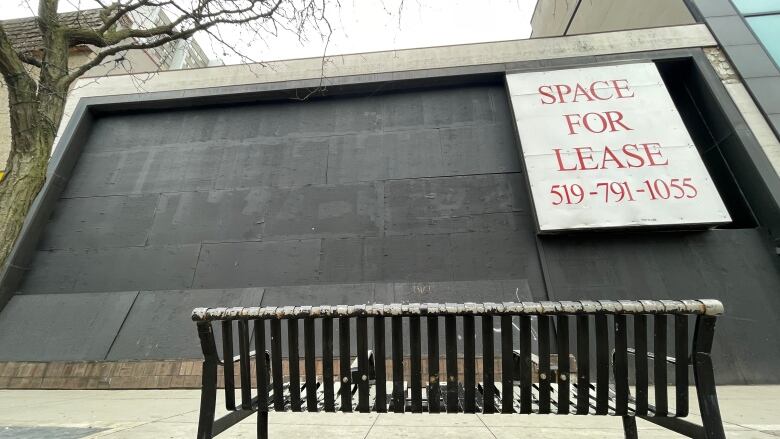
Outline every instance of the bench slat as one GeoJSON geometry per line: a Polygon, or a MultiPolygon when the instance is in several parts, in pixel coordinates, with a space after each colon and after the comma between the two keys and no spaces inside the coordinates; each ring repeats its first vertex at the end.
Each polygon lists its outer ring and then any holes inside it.
{"type": "Polygon", "coordinates": [[[256,381],[258,389],[258,410],[267,412],[269,403],[268,398],[269,390],[269,381],[268,370],[269,366],[267,362],[266,351],[265,324],[265,320],[254,320],[254,332],[256,359],[255,366],[256,381]]]}
{"type": "Polygon", "coordinates": [[[317,394],[317,378],[316,373],[315,326],[315,321],[311,317],[304,320],[304,358],[306,394],[306,403],[307,411],[314,412],[318,411],[317,394]]]}
{"type": "Polygon", "coordinates": [[[539,391],[539,413],[550,413],[551,402],[550,393],[551,372],[550,367],[550,330],[549,317],[541,314],[538,318],[538,330],[539,334],[538,341],[539,363],[539,383],[538,387],[539,391]]]}
{"type": "Polygon", "coordinates": [[[271,320],[270,324],[271,334],[272,356],[272,366],[274,398],[274,411],[283,411],[285,406],[283,388],[282,354],[281,331],[281,320],[271,320]]]}
{"type": "Polygon", "coordinates": [[[457,390],[458,380],[457,336],[456,316],[445,316],[445,340],[446,358],[447,384],[445,392],[447,396],[446,401],[446,409],[447,413],[457,413],[459,410],[459,398],[457,390]]]}
{"type": "Polygon", "coordinates": [[[409,318],[409,332],[410,354],[410,368],[411,390],[411,411],[414,413],[422,413],[422,388],[421,383],[422,379],[421,368],[421,326],[419,317],[415,316],[409,318]]]}
{"type": "Polygon", "coordinates": [[[352,412],[352,396],[351,391],[345,391],[350,389],[352,384],[350,363],[351,359],[350,348],[350,318],[342,317],[339,320],[339,332],[340,380],[340,390],[341,402],[340,411],[345,412],[352,412]]]}
{"type": "Polygon", "coordinates": [[[356,321],[357,355],[358,363],[357,383],[358,389],[358,404],[357,411],[363,413],[368,413],[370,408],[369,403],[369,357],[367,337],[368,336],[367,317],[358,317],[356,321]]]}
{"type": "Polygon", "coordinates": [[[614,372],[616,399],[615,403],[616,411],[616,415],[627,415],[628,411],[628,361],[627,357],[628,351],[628,344],[627,323],[625,315],[614,315],[614,326],[615,330],[614,337],[615,342],[614,365],[614,372]]]}
{"type": "Polygon", "coordinates": [[[513,371],[514,361],[513,336],[512,316],[506,315],[500,317],[501,339],[502,370],[501,391],[502,396],[501,413],[512,413],[514,410],[513,405],[514,369],[513,371]]]}
{"type": "Polygon", "coordinates": [[[441,394],[440,387],[439,358],[439,338],[438,317],[427,317],[427,332],[428,338],[427,342],[428,352],[428,381],[427,385],[428,399],[428,411],[431,413],[440,413],[440,404],[441,394]]]}
{"type": "Polygon", "coordinates": [[[635,399],[636,409],[636,414],[640,416],[644,416],[648,414],[648,393],[647,336],[647,317],[644,315],[634,315],[634,343],[635,351],[636,395],[635,399]]]}
{"type": "Polygon", "coordinates": [[[577,349],[577,378],[576,413],[580,415],[588,414],[589,410],[590,376],[590,331],[589,316],[585,315],[579,315],[576,317],[577,349]]]}
{"type": "Polygon", "coordinates": [[[231,411],[236,409],[235,398],[235,382],[233,356],[233,321],[223,321],[221,325],[222,327],[223,366],[224,376],[224,385],[226,409],[231,411]]]}
{"type": "Polygon", "coordinates": [[[375,400],[375,410],[380,413],[387,412],[386,389],[386,372],[385,331],[385,321],[384,317],[374,317],[374,342],[375,382],[376,395],[375,400]]]}
{"type": "Polygon", "coordinates": [[[610,374],[609,367],[610,363],[608,326],[607,315],[600,314],[595,316],[596,356],[596,414],[605,415],[608,413],[609,376],[610,374]]]}
{"type": "Polygon", "coordinates": [[[570,380],[569,355],[569,316],[565,315],[557,315],[557,325],[558,371],[557,383],[558,385],[558,396],[557,401],[558,409],[557,414],[568,414],[570,407],[570,388],[569,384],[570,380]]]}
{"type": "MultiPolygon", "coordinates": [[[[483,357],[482,361],[483,373],[483,383],[494,383],[494,357],[493,353],[494,349],[493,318],[490,316],[481,316],[482,330],[482,335],[483,357]]],[[[494,396],[493,385],[483,386],[481,391],[483,399],[482,404],[482,413],[490,414],[495,412],[494,396]]]]}
{"type": "Polygon", "coordinates": [[[662,314],[658,314],[654,316],[654,354],[655,358],[654,365],[655,407],[656,415],[661,416],[666,416],[668,411],[667,390],[667,365],[664,360],[667,355],[667,316],[662,314]]]}
{"type": "Polygon", "coordinates": [[[292,412],[300,412],[302,407],[301,405],[300,390],[299,350],[298,335],[299,326],[297,319],[292,319],[287,321],[288,346],[288,358],[290,394],[289,397],[292,412]]]}
{"type": "Polygon", "coordinates": [[[515,371],[519,373],[520,389],[520,393],[519,397],[520,403],[520,413],[532,413],[533,409],[532,404],[532,362],[531,358],[532,350],[532,340],[533,336],[532,332],[531,319],[529,316],[519,316],[519,323],[520,330],[519,335],[519,371],[515,371]]]}
{"type": "Polygon", "coordinates": [[[335,412],[335,398],[333,374],[333,318],[323,318],[321,323],[322,327],[322,348],[323,388],[323,410],[327,412],[335,412]]]}
{"type": "Polygon", "coordinates": [[[464,356],[464,379],[463,410],[467,413],[476,413],[476,409],[475,392],[476,388],[475,363],[475,338],[476,336],[474,318],[473,316],[463,316],[464,347],[463,358],[464,356]]]}
{"type": "Polygon", "coordinates": [[[251,372],[249,345],[249,324],[247,320],[241,320],[238,322],[239,340],[239,365],[241,388],[241,407],[245,410],[251,410],[252,406],[252,399],[251,372]]]}
{"type": "Polygon", "coordinates": [[[675,315],[675,376],[676,398],[676,415],[679,417],[684,417],[688,415],[688,377],[689,355],[688,342],[689,338],[688,331],[688,315],[675,315]]]}
{"type": "Polygon", "coordinates": [[[393,412],[398,413],[403,413],[405,406],[405,395],[403,365],[403,344],[402,321],[402,317],[398,316],[391,317],[392,360],[393,372],[392,404],[393,412]]]}

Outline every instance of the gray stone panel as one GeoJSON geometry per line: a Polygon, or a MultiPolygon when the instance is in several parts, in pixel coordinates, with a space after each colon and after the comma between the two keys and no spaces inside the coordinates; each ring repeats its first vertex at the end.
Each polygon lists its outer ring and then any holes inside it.
{"type": "Polygon", "coordinates": [[[253,188],[236,190],[218,190],[203,192],[182,192],[162,194],[150,232],[149,243],[153,245],[252,240],[262,239],[268,200],[268,190],[264,188],[253,188]]]}
{"type": "Polygon", "coordinates": [[[768,56],[764,48],[758,44],[749,44],[751,45],[726,46],[725,50],[743,78],[752,78],[772,76],[780,76],[780,72],[768,56]]]}
{"type": "Polygon", "coordinates": [[[118,196],[62,199],[58,202],[50,219],[50,224],[45,230],[39,245],[39,249],[75,249],[142,246],[146,244],[147,235],[153,220],[159,196],[155,194],[148,195],[118,196]]]}
{"type": "Polygon", "coordinates": [[[405,178],[426,177],[445,175],[440,139],[438,129],[425,130],[403,131],[380,134],[366,134],[338,136],[331,139],[328,160],[327,180],[329,184],[339,184],[355,182],[405,178]]]}
{"type": "Polygon", "coordinates": [[[25,279],[20,290],[25,293],[122,291],[150,289],[157,287],[174,289],[190,287],[199,253],[200,245],[113,248],[92,250],[68,250],[38,251],[32,264],[35,268],[25,279]]]}
{"type": "Polygon", "coordinates": [[[0,361],[12,360],[23,361],[63,361],[100,360],[104,359],[137,294],[133,292],[123,292],[103,293],[20,295],[14,296],[0,315],[0,361]]]}
{"type": "Polygon", "coordinates": [[[444,163],[449,175],[485,174],[490,173],[521,172],[518,150],[515,143],[512,127],[506,123],[500,125],[481,125],[453,128],[445,128],[440,130],[444,163]]]}
{"type": "Polygon", "coordinates": [[[194,288],[225,288],[259,286],[290,285],[316,283],[319,276],[318,270],[320,257],[320,239],[266,242],[248,242],[204,244],[199,259],[193,285],[194,288]]]}
{"type": "Polygon", "coordinates": [[[493,302],[529,301],[540,300],[533,296],[527,279],[508,279],[504,280],[487,280],[440,282],[394,283],[394,301],[400,303],[440,303],[493,302]]]}
{"type": "Polygon", "coordinates": [[[763,110],[769,114],[776,114],[780,113],[780,77],[774,76],[775,77],[755,78],[749,78],[745,80],[749,88],[760,104],[763,110]]]}
{"type": "MultiPolygon", "coordinates": [[[[197,307],[238,306],[260,306],[263,296],[263,288],[248,288],[228,290],[185,290],[163,291],[144,291],[140,292],[107,357],[108,360],[142,359],[163,359],[202,358],[202,352],[195,323],[191,319],[192,310],[197,307]]],[[[214,325],[215,334],[219,349],[221,349],[221,325],[214,325]]],[[[237,356],[237,345],[234,350],[237,356]]]]}
{"type": "Polygon", "coordinates": [[[381,232],[382,183],[365,183],[361,184],[314,186],[276,190],[271,193],[267,209],[264,235],[268,240],[328,236],[376,236],[381,232]]]}
{"type": "Polygon", "coordinates": [[[726,46],[752,44],[756,44],[757,40],[747,27],[743,22],[741,17],[735,15],[733,16],[714,17],[706,20],[721,45],[726,46]]]}
{"type": "Polygon", "coordinates": [[[708,18],[711,17],[737,15],[737,12],[729,0],[694,0],[694,2],[703,16],[708,18]]]}
{"type": "Polygon", "coordinates": [[[373,238],[342,238],[338,239],[322,239],[322,254],[320,263],[321,281],[332,283],[365,282],[382,279],[380,261],[376,261],[375,252],[368,254],[364,240],[373,238]]]}
{"type": "Polygon", "coordinates": [[[223,149],[202,145],[193,147],[180,145],[175,147],[151,147],[143,149],[112,152],[99,152],[82,155],[65,192],[65,197],[81,197],[103,195],[130,194],[206,190],[213,188],[223,153],[223,149]]]}
{"type": "Polygon", "coordinates": [[[481,175],[388,181],[385,185],[385,234],[390,235],[403,235],[417,233],[450,233],[476,231],[491,231],[511,224],[513,218],[495,214],[523,211],[527,211],[528,202],[524,182],[520,174],[496,174],[494,175],[481,175]]]}
{"type": "Polygon", "coordinates": [[[227,189],[265,186],[283,187],[288,186],[300,186],[312,184],[324,184],[328,157],[328,143],[326,139],[285,138],[276,140],[274,144],[244,144],[225,149],[219,165],[216,185],[217,189],[227,189]]]}

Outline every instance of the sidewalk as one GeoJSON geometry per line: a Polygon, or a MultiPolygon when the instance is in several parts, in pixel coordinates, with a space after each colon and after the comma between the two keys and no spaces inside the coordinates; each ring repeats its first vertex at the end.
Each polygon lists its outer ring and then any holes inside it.
{"type": "MultiPolygon", "coordinates": [[[[80,438],[195,438],[200,392],[193,390],[84,391],[52,390],[1,390],[0,395],[0,438],[28,439],[49,438],[75,439],[80,438]]],[[[574,438],[578,437],[623,438],[620,418],[560,416],[483,415],[342,414],[270,413],[270,433],[272,437],[285,438],[335,437],[349,439],[397,437],[410,438],[463,438],[474,439],[530,437],[537,438],[574,438]]],[[[727,435],[731,438],[780,438],[780,386],[725,386],[718,389],[727,435]]],[[[224,434],[220,438],[255,438],[255,418],[254,415],[224,434]]],[[[641,438],[673,438],[679,436],[641,420],[639,424],[641,438]]],[[[692,401],[692,413],[697,413],[696,404],[692,401]]],[[[693,422],[701,422],[697,415],[690,418],[693,422]]]]}

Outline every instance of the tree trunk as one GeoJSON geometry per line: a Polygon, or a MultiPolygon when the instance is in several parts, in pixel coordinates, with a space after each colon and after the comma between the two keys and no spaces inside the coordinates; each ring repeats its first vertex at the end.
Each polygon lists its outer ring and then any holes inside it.
{"type": "Polygon", "coordinates": [[[67,88],[52,82],[38,85],[27,75],[26,77],[6,78],[9,92],[9,109],[12,133],[12,144],[6,167],[6,176],[0,184],[0,267],[4,266],[18,236],[31,205],[45,181],[51,150],[64,110],[67,88]]]}

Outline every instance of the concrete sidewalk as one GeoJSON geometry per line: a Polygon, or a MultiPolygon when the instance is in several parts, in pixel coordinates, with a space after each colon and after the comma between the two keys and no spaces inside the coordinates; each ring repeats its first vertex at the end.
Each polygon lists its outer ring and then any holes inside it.
{"type": "MultiPolygon", "coordinates": [[[[0,395],[0,438],[31,439],[36,438],[107,438],[195,438],[200,392],[193,390],[84,391],[52,390],[1,390],[0,395]]],[[[288,413],[270,413],[270,433],[272,437],[296,438],[301,437],[375,438],[394,437],[415,438],[446,437],[476,439],[521,437],[550,438],[595,437],[600,438],[623,438],[620,418],[601,417],[498,415],[328,414],[288,413]]],[[[718,388],[722,412],[728,438],[780,438],[780,386],[725,386],[718,388]]],[[[232,438],[255,438],[255,418],[254,415],[219,437],[232,438]]],[[[643,438],[680,437],[641,420],[637,422],[643,438]]],[[[691,415],[692,422],[700,422],[700,417],[691,415]]],[[[692,413],[697,413],[696,403],[692,401],[692,413]]]]}

